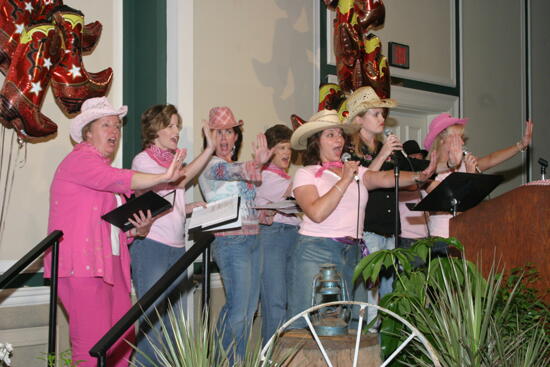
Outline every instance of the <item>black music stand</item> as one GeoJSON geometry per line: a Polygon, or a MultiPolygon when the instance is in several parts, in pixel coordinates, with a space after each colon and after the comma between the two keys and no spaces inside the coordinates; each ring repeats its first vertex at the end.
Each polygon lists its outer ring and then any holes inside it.
{"type": "Polygon", "coordinates": [[[499,175],[479,174],[454,172],[442,181],[438,186],[416,205],[409,203],[405,204],[413,211],[443,211],[450,212],[454,217],[459,212],[465,211],[477,205],[499,185],[503,181],[503,177],[499,175]]]}

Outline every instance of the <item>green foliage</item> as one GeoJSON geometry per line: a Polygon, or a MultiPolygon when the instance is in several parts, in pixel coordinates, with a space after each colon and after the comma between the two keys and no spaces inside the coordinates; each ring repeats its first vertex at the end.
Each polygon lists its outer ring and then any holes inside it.
{"type": "MultiPolygon", "coordinates": [[[[152,366],[159,367],[256,367],[262,366],[261,355],[261,343],[249,341],[244,359],[231,365],[228,353],[234,352],[234,346],[230,346],[229,351],[225,351],[221,344],[221,336],[216,331],[214,327],[210,327],[201,322],[195,327],[189,324],[182,309],[175,310],[170,306],[168,310],[169,320],[169,325],[164,325],[163,319],[159,317],[161,325],[161,332],[149,340],[153,348],[158,362],[152,360],[134,345],[132,345],[136,352],[143,354],[152,366]],[[168,331],[173,329],[173,333],[168,331]]],[[[282,365],[286,359],[291,357],[292,353],[279,352],[275,347],[266,353],[267,360],[275,360],[272,365],[282,365]]],[[[132,361],[131,366],[143,367],[142,363],[132,361]]]]}
{"type": "Polygon", "coordinates": [[[55,367],[59,365],[56,363],[58,362],[62,363],[59,366],[68,367],[78,367],[79,364],[83,362],[82,360],[74,361],[72,359],[72,355],[70,350],[67,350],[60,353],[59,356],[54,355],[45,353],[43,357],[38,358],[47,362],[47,367],[55,367]]]}
{"type": "MultiPolygon", "coordinates": [[[[355,278],[362,276],[366,282],[375,283],[382,268],[393,268],[396,275],[393,292],[381,299],[380,305],[400,315],[420,330],[432,344],[442,365],[450,367],[461,366],[484,367],[493,366],[520,367],[550,365],[550,343],[548,339],[548,309],[528,286],[532,280],[523,276],[527,272],[517,270],[503,284],[503,277],[492,270],[486,280],[475,265],[461,257],[430,257],[430,249],[435,243],[443,242],[462,252],[463,246],[455,239],[432,238],[416,242],[411,248],[380,251],[365,257],[355,269],[355,278]]],[[[385,359],[407,338],[405,326],[388,315],[380,314],[381,322],[381,348],[385,359]]],[[[424,347],[416,338],[390,366],[433,366],[424,347]]],[[[531,269],[527,274],[535,274],[531,269]]]]}

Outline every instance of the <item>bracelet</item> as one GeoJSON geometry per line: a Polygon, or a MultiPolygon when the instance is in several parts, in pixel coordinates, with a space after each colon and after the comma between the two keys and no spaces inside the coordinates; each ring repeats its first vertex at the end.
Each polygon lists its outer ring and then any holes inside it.
{"type": "Polygon", "coordinates": [[[420,175],[418,172],[416,172],[413,178],[415,183],[420,184],[422,184],[426,182],[419,179],[420,175]]]}
{"type": "Polygon", "coordinates": [[[343,196],[344,192],[336,183],[333,187],[335,187],[339,192],[340,190],[340,194],[341,192],[343,196]]]}
{"type": "Polygon", "coordinates": [[[455,169],[457,166],[457,164],[450,165],[449,163],[450,161],[449,159],[446,164],[449,169],[455,169]]]}
{"type": "Polygon", "coordinates": [[[516,143],[516,147],[517,147],[519,152],[525,152],[527,150],[528,146],[522,146],[522,145],[519,141],[517,142],[516,143]]]}

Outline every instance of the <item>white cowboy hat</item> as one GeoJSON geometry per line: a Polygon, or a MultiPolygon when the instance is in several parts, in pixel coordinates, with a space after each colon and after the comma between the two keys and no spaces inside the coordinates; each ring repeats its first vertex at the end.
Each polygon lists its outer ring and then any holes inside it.
{"type": "Polygon", "coordinates": [[[336,110],[321,110],[313,115],[309,120],[297,128],[292,135],[290,140],[292,148],[296,150],[305,150],[307,147],[307,141],[309,137],[320,131],[330,128],[342,128],[346,134],[352,134],[358,131],[360,127],[350,124],[346,125],[342,123],[336,110]]]}
{"type": "Polygon", "coordinates": [[[102,117],[111,116],[118,116],[121,120],[127,113],[127,106],[122,105],[119,109],[115,110],[106,97],[97,97],[88,99],[81,105],[81,113],[70,121],[70,136],[77,144],[83,141],[82,133],[82,129],[88,124],[102,117]]]}

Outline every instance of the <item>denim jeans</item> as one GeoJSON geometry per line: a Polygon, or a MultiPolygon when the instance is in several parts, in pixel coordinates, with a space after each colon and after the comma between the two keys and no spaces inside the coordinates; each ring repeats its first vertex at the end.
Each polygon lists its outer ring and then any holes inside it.
{"type": "Polygon", "coordinates": [[[274,222],[271,226],[263,225],[260,226],[259,242],[262,253],[263,265],[261,279],[260,298],[261,302],[262,328],[262,337],[264,345],[276,331],[279,326],[286,321],[287,303],[287,269],[296,240],[298,233],[298,226],[274,222]]]}
{"type": "Polygon", "coordinates": [[[244,356],[255,312],[257,308],[259,299],[261,264],[261,254],[257,235],[217,236],[212,245],[213,257],[219,268],[225,291],[226,301],[220,312],[217,327],[218,332],[222,335],[222,346],[228,351],[230,358],[234,360],[233,353],[230,349],[233,342],[237,356],[241,360],[244,356]]]}
{"type": "MultiPolygon", "coordinates": [[[[185,252],[185,248],[172,247],[150,239],[135,239],[130,248],[132,271],[132,278],[137,297],[141,298],[166,272],[185,252]]],[[[146,312],[140,319],[139,326],[139,332],[137,336],[137,347],[151,359],[156,360],[154,350],[150,341],[146,339],[150,337],[153,343],[158,343],[161,336],[161,324],[170,325],[167,309],[169,301],[172,305],[177,316],[181,308],[185,312],[185,300],[183,293],[190,290],[192,285],[184,272],[159,298],[146,312]],[[162,322],[158,320],[157,309],[161,316],[162,322]]],[[[141,363],[145,366],[151,366],[150,362],[140,353],[136,351],[134,360],[141,363]]]]}
{"type": "MultiPolygon", "coordinates": [[[[320,265],[327,263],[335,264],[338,271],[342,276],[349,295],[351,289],[354,267],[357,262],[358,254],[358,249],[356,245],[347,245],[329,238],[307,236],[299,234],[296,243],[289,266],[288,301],[288,319],[312,306],[312,291],[313,279],[320,269],[320,265]]],[[[304,319],[300,318],[291,325],[291,328],[303,328],[307,325],[304,319]]]]}
{"type": "MultiPolygon", "coordinates": [[[[374,287],[367,289],[365,282],[357,282],[355,289],[354,296],[355,300],[378,305],[379,299],[393,290],[393,270],[385,270],[380,273],[380,281],[378,287],[374,287]]],[[[394,249],[395,245],[395,241],[394,236],[389,237],[385,237],[372,232],[364,232],[363,237],[370,254],[380,250],[385,250],[394,249]]],[[[367,322],[369,323],[377,316],[377,310],[373,308],[368,308],[367,313],[367,322]]]]}

